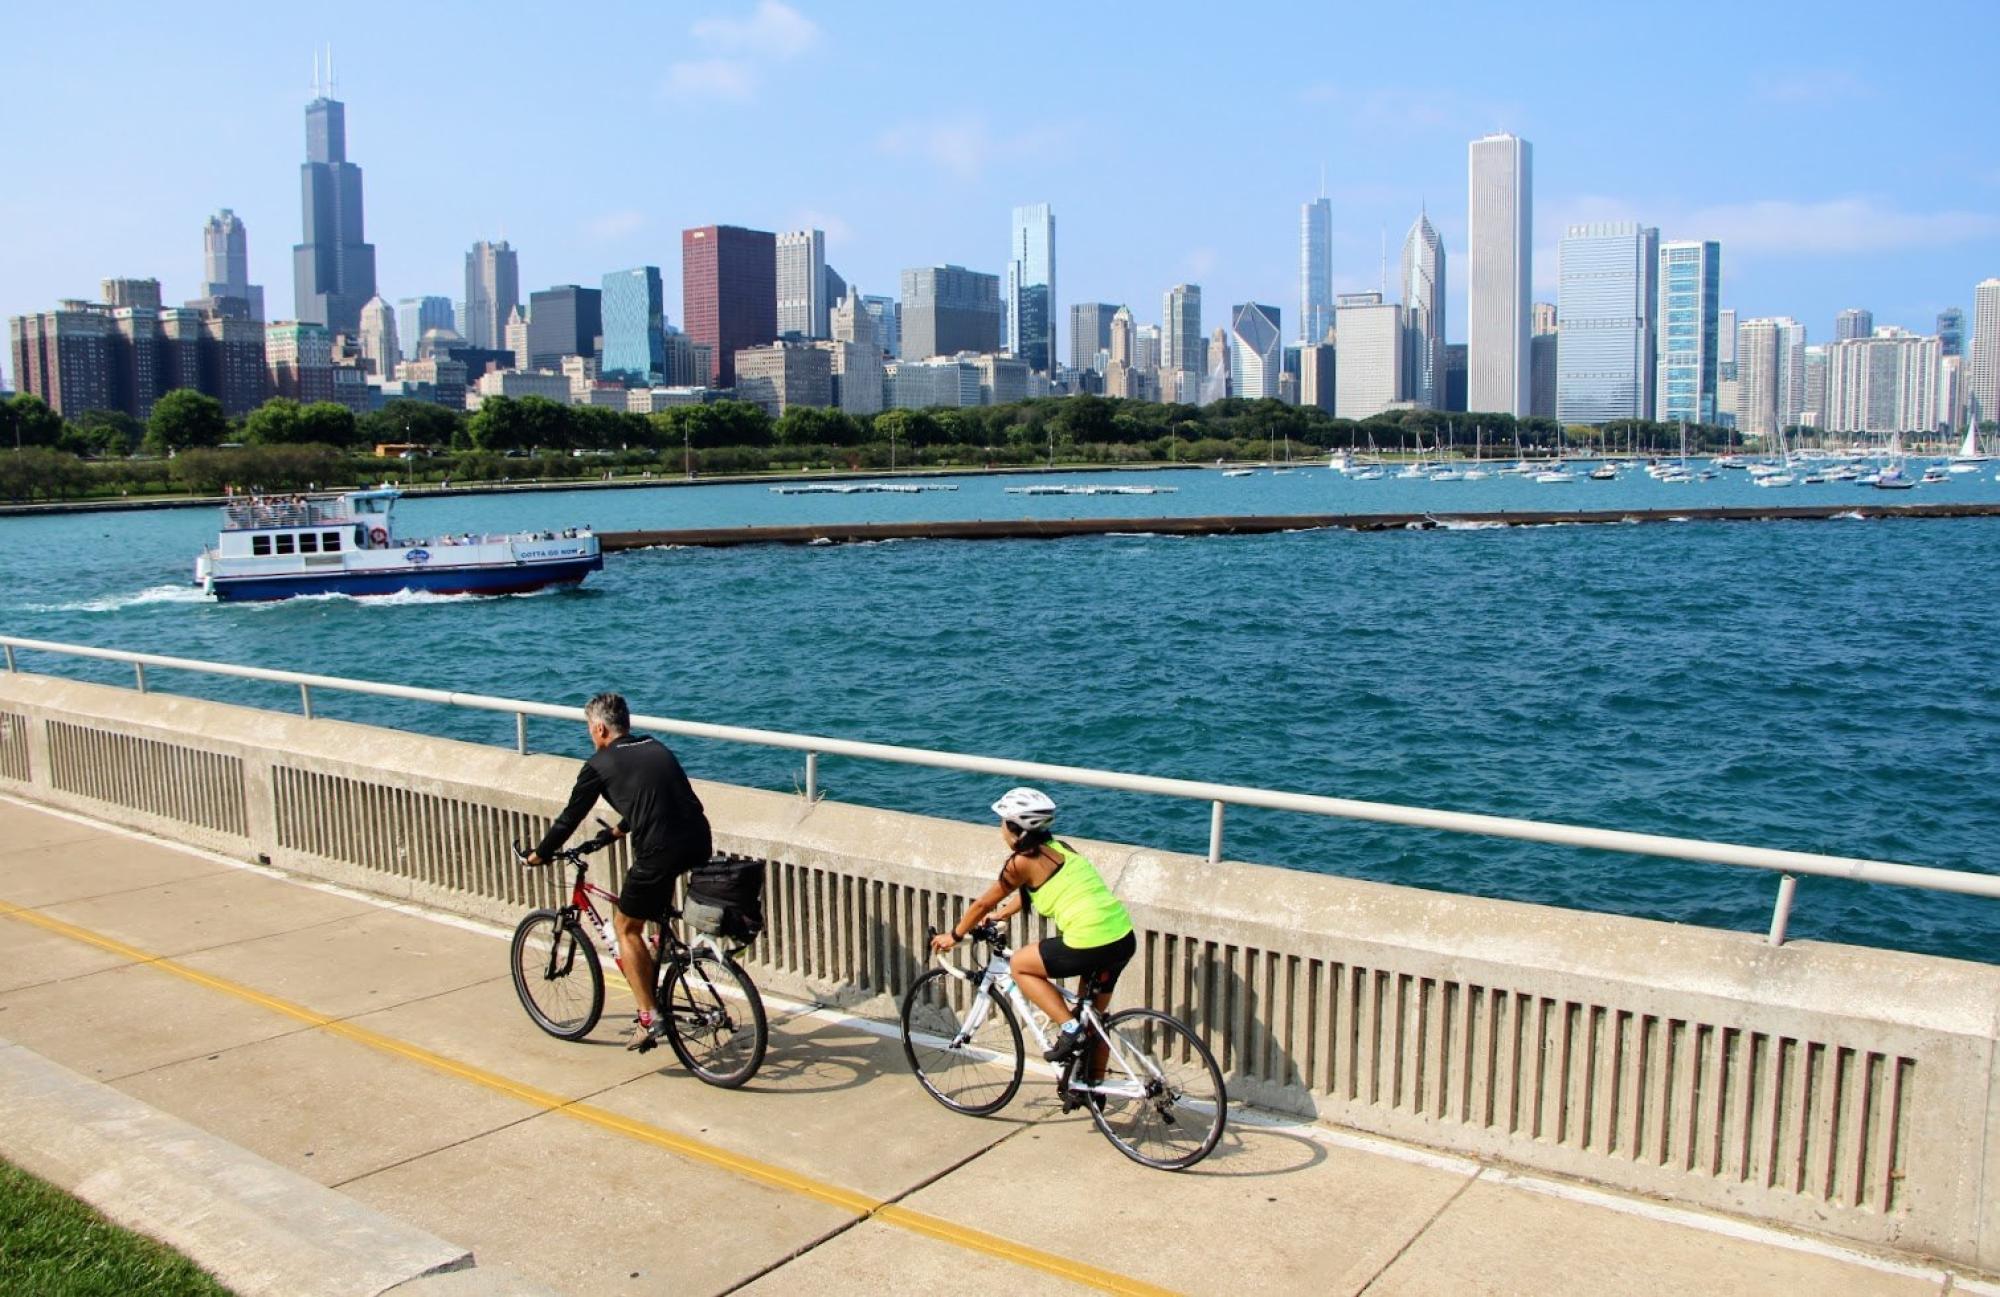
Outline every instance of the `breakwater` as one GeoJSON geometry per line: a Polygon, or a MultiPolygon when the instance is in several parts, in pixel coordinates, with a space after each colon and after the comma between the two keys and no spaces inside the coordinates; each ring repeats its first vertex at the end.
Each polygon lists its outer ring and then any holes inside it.
{"type": "Polygon", "coordinates": [[[1375,531],[1492,526],[1530,527],[1569,524],[1610,524],[1715,521],[1817,521],[1845,519],[2000,517],[2000,502],[1958,502],[1942,504],[1867,506],[1850,503],[1789,507],[1724,506],[1699,508],[1322,514],[1241,516],[1016,518],[898,522],[835,522],[782,525],[607,531],[598,534],[605,552],[664,546],[715,548],[759,544],[827,544],[909,539],[1047,539],[1114,534],[1205,535],[1252,535],[1327,529],[1375,531]]]}

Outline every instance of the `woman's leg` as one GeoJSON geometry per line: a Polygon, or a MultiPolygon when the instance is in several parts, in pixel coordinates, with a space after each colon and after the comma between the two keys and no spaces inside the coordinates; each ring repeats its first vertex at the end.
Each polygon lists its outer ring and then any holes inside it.
{"type": "Polygon", "coordinates": [[[1040,948],[1038,943],[1016,948],[1010,959],[1010,968],[1025,995],[1060,1029],[1061,1025],[1070,1015],[1071,1011],[1059,990],[1055,987],[1045,966],[1040,948]]]}

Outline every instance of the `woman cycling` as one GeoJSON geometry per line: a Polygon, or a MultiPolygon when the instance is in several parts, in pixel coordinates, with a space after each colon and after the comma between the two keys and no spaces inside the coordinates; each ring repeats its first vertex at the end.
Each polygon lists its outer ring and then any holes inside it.
{"type": "Polygon", "coordinates": [[[1095,1001],[1100,1013],[1107,1007],[1118,977],[1135,952],[1137,943],[1128,913],[1083,854],[1053,837],[1048,827],[1057,809],[1053,801],[1038,790],[1016,787],[992,805],[1010,853],[997,881],[972,903],[952,931],[935,937],[930,945],[938,954],[949,950],[988,917],[1002,922],[1021,910],[1024,898],[1055,927],[1057,934],[1013,951],[1010,968],[1026,997],[1063,1028],[1045,1056],[1051,1063],[1064,1061],[1080,1046],[1079,1024],[1050,980],[1099,973],[1101,989],[1095,1001]]]}

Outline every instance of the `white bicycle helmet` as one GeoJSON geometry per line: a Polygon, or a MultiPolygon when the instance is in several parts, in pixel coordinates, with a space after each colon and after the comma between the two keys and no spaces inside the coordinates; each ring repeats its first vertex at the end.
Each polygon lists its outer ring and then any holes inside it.
{"type": "Polygon", "coordinates": [[[1054,818],[1057,806],[1046,794],[1032,788],[1018,787],[1007,792],[992,805],[992,811],[1003,820],[1024,829],[1033,829],[1045,826],[1054,818]]]}

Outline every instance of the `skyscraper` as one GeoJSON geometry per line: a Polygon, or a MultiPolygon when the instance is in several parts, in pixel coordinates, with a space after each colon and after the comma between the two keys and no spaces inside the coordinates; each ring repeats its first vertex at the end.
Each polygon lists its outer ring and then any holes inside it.
{"type": "Polygon", "coordinates": [[[1407,324],[1404,307],[1383,301],[1379,292],[1340,294],[1336,307],[1338,379],[1333,407],[1336,417],[1362,420],[1405,398],[1401,381],[1410,369],[1403,353],[1416,331],[1407,324]]]}
{"type": "Polygon", "coordinates": [[[1937,314],[1935,329],[1940,342],[1941,357],[1953,357],[1962,355],[1964,338],[1964,310],[1955,306],[1946,308],[1937,314]]]}
{"type": "Polygon", "coordinates": [[[1900,329],[1884,329],[1880,337],[1871,332],[1825,347],[1827,377],[1826,416],[1819,426],[1838,433],[1933,432],[1946,412],[1940,401],[1940,346],[1938,337],[1920,337],[1900,329]]]}
{"type": "Polygon", "coordinates": [[[527,327],[529,359],[532,368],[560,371],[565,356],[595,357],[597,351],[597,341],[603,332],[602,291],[570,284],[531,293],[527,327]]]}
{"type": "Polygon", "coordinates": [[[1075,303],[1071,309],[1071,353],[1069,363],[1071,369],[1080,372],[1096,368],[1098,353],[1109,349],[1112,318],[1121,307],[1106,303],[1075,303]]]}
{"type": "Polygon", "coordinates": [[[366,369],[378,378],[392,378],[401,359],[396,314],[388,302],[377,294],[363,306],[359,319],[359,346],[366,369]]]}
{"type": "MultiPolygon", "coordinates": [[[[1718,331],[1720,260],[1720,244],[1713,241],[1670,241],[1661,243],[1659,251],[1655,418],[1659,420],[1709,424],[1716,422],[1719,344],[1718,331]]],[[[1737,361],[1740,380],[1743,361],[1739,332],[1737,361]]]]}
{"type": "Polygon", "coordinates": [[[249,283],[247,264],[247,233],[243,222],[229,209],[224,208],[208,219],[204,227],[204,269],[201,296],[206,299],[237,298],[248,302],[251,319],[261,322],[264,318],[263,288],[249,283]]]}
{"type": "Polygon", "coordinates": [[[1331,252],[1331,202],[1324,195],[1300,206],[1300,295],[1299,338],[1300,342],[1317,343],[1323,339],[1328,328],[1333,326],[1333,303],[1331,252]]]}
{"type": "MultiPolygon", "coordinates": [[[[428,295],[399,299],[396,306],[396,323],[398,342],[413,351],[426,333],[435,328],[458,332],[451,300],[443,296],[428,295]]],[[[476,340],[468,337],[467,342],[476,347],[483,345],[476,340]]]]}
{"type": "Polygon", "coordinates": [[[1056,222],[1049,204],[1041,203],[1014,207],[1013,211],[1006,291],[1006,348],[1036,372],[1052,373],[1056,354],[1056,222]]]}
{"type": "Polygon", "coordinates": [[[504,240],[496,244],[481,240],[472,245],[465,259],[465,289],[463,318],[458,321],[459,332],[475,347],[492,350],[506,348],[506,322],[520,302],[518,260],[515,250],[504,240]]]}
{"type": "Polygon", "coordinates": [[[1559,246],[1559,279],[1555,417],[1564,424],[1601,425],[1612,420],[1654,418],[1657,352],[1653,332],[1658,312],[1658,229],[1631,223],[1572,225],[1559,246]]]}
{"type": "Polygon", "coordinates": [[[1965,380],[1969,411],[1975,425],[2000,419],[2000,278],[1989,278],[1980,282],[1975,289],[1973,332],[1965,380]]]}
{"type": "Polygon", "coordinates": [[[997,276],[954,265],[905,269],[901,277],[902,358],[916,360],[962,352],[991,352],[1000,351],[1004,313],[997,276]]]}
{"type": "Polygon", "coordinates": [[[1134,323],[1129,309],[1121,305],[1115,311],[1110,323],[1108,348],[1109,358],[1105,373],[1105,395],[1116,398],[1137,398],[1134,364],[1134,323]]]}
{"type": "Polygon", "coordinates": [[[775,236],[774,247],[775,262],[776,326],[778,337],[794,334],[807,339],[823,339],[829,336],[829,303],[823,230],[811,229],[780,233],[775,236]]]}
{"type": "Polygon", "coordinates": [[[1166,292],[1163,299],[1162,367],[1176,369],[1199,376],[1206,372],[1206,349],[1202,332],[1201,291],[1199,285],[1177,284],[1166,292]]]}
{"type": "Polygon", "coordinates": [[[1738,395],[1736,416],[1738,428],[1748,435],[1770,436],[1799,422],[1806,407],[1807,392],[1805,327],[1788,317],[1750,319],[1739,325],[1737,349],[1738,395]]]}
{"type": "Polygon", "coordinates": [[[362,169],[347,160],[343,103],[320,93],[306,107],[307,160],[302,164],[302,242],[294,247],[295,311],[297,321],[324,324],[334,334],[354,335],[358,328],[360,307],[376,294],[375,248],[364,240],[362,169]]]}
{"type": "Polygon", "coordinates": [[[1231,395],[1249,399],[1276,398],[1279,394],[1283,340],[1280,308],[1259,303],[1244,303],[1232,307],[1228,349],[1231,395]]]}
{"type": "Polygon", "coordinates": [[[1872,311],[1864,308],[1848,308],[1839,312],[1835,319],[1834,341],[1838,342],[1870,337],[1874,328],[1872,311]]]}
{"type": "Polygon", "coordinates": [[[1422,407],[1437,409],[1443,406],[1442,377],[1446,329],[1446,255],[1438,234],[1423,211],[1406,235],[1401,264],[1404,323],[1410,335],[1403,350],[1404,378],[1402,385],[1404,398],[1422,407]]]}
{"type": "Polygon", "coordinates": [[[1468,405],[1472,411],[1529,414],[1532,391],[1529,313],[1532,272],[1532,151],[1530,143],[1508,133],[1475,139],[1469,146],[1468,254],[1468,405]]]}
{"type": "Polygon", "coordinates": [[[861,308],[873,324],[876,344],[886,357],[897,358],[902,356],[900,304],[896,298],[879,295],[864,295],[861,299],[861,308]]]}
{"type": "Polygon", "coordinates": [[[665,316],[660,268],[649,265],[603,275],[601,285],[603,348],[601,372],[604,378],[632,385],[658,385],[666,382],[665,316]]]}
{"type": "Polygon", "coordinates": [[[775,234],[741,227],[715,225],[683,229],[683,327],[694,344],[711,347],[709,386],[734,386],[736,352],[776,340],[775,234]]]}

